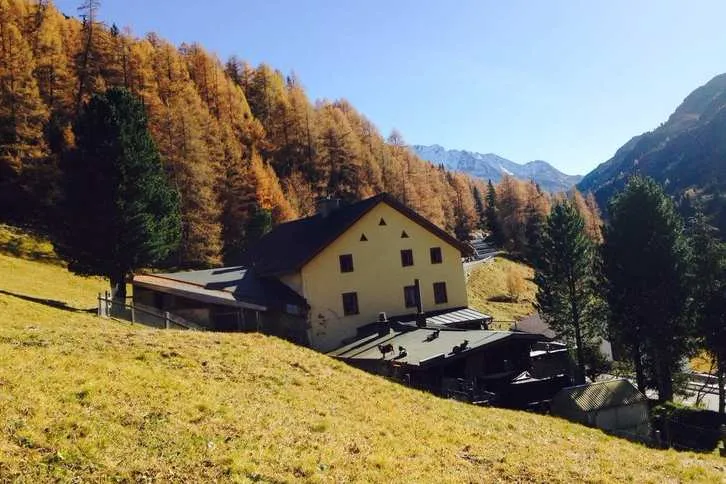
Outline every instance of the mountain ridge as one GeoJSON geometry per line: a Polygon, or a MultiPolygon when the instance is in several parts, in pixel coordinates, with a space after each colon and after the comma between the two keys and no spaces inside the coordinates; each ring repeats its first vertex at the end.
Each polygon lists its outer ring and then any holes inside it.
{"type": "Polygon", "coordinates": [[[694,199],[701,201],[705,212],[714,217],[714,223],[722,229],[726,228],[726,167],[723,162],[726,158],[726,73],[716,76],[687,95],[670,116],[655,129],[633,137],[617,150],[611,158],[599,165],[581,180],[577,187],[583,192],[592,191],[601,207],[605,207],[609,199],[623,187],[629,177],[635,174],[650,176],[663,185],[668,193],[677,200],[685,216],[689,215],[694,199]]]}
{"type": "Polygon", "coordinates": [[[412,152],[424,160],[443,165],[449,169],[459,171],[481,179],[490,179],[494,182],[498,181],[505,175],[509,175],[519,179],[533,180],[540,185],[543,190],[551,192],[566,191],[578,183],[583,178],[579,175],[568,175],[561,172],[544,160],[535,160],[522,164],[513,161],[493,153],[481,153],[465,150],[447,149],[437,143],[430,145],[412,145],[410,148],[412,152]]]}

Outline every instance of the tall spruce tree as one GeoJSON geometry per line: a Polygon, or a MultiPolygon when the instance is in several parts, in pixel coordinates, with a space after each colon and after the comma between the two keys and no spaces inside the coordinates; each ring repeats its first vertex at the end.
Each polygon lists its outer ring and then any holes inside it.
{"type": "Polygon", "coordinates": [[[477,217],[477,228],[482,229],[486,227],[486,211],[484,199],[478,186],[474,184],[473,189],[473,196],[475,204],[475,208],[477,217]]]}
{"type": "Polygon", "coordinates": [[[125,297],[125,278],[132,270],[154,264],[169,254],[179,242],[181,228],[178,192],[170,187],[163,171],[159,154],[148,130],[146,116],[141,102],[126,90],[113,88],[100,95],[95,95],[84,107],[74,127],[78,148],[63,162],[64,182],[63,227],[57,249],[59,253],[68,263],[69,270],[82,275],[101,275],[109,277],[114,298],[123,301],[125,297]]]}
{"type": "Polygon", "coordinates": [[[635,368],[638,387],[643,391],[647,388],[657,388],[661,401],[673,400],[673,374],[679,370],[681,361],[689,349],[692,325],[686,313],[688,290],[689,249],[682,221],[672,202],[657,183],[649,178],[634,176],[622,191],[612,199],[609,206],[610,224],[606,228],[603,248],[604,270],[607,281],[607,299],[611,315],[610,330],[615,340],[630,356],[635,368]]]}
{"type": "Polygon", "coordinates": [[[501,246],[503,242],[499,220],[497,201],[497,196],[495,188],[491,180],[488,180],[487,189],[485,215],[486,223],[486,227],[490,232],[492,240],[496,246],[501,246]]]}
{"type": "Polygon", "coordinates": [[[715,364],[719,395],[719,413],[726,413],[726,251],[726,247],[717,237],[717,229],[710,224],[702,212],[698,211],[689,220],[689,233],[693,257],[693,268],[691,286],[693,310],[696,320],[697,333],[700,339],[700,346],[708,352],[715,364]]]}
{"type": "Polygon", "coordinates": [[[564,200],[557,203],[546,220],[536,255],[535,274],[534,280],[538,287],[535,305],[544,321],[561,337],[570,345],[574,344],[578,369],[576,376],[577,383],[584,383],[585,369],[585,346],[597,335],[599,323],[598,318],[600,305],[596,291],[595,263],[596,253],[592,241],[585,235],[585,224],[582,217],[569,201],[564,200]]]}

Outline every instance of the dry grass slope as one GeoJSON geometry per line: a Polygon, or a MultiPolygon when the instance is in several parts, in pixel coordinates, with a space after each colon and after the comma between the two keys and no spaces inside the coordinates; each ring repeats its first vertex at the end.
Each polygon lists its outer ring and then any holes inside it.
{"type": "Polygon", "coordinates": [[[37,234],[32,234],[25,230],[4,224],[0,223],[0,254],[6,254],[21,258],[35,260],[41,260],[51,263],[62,264],[55,253],[51,242],[45,238],[37,234]]]}
{"type": "Polygon", "coordinates": [[[535,298],[536,286],[533,282],[533,270],[527,265],[509,260],[498,256],[493,262],[481,264],[472,271],[467,282],[468,296],[470,306],[494,317],[494,321],[503,322],[496,325],[498,329],[510,329],[511,323],[506,322],[520,319],[533,313],[534,311],[532,304],[535,298]],[[523,289],[518,301],[513,302],[509,300],[507,280],[508,276],[520,279],[520,285],[523,289]]]}
{"type": "Polygon", "coordinates": [[[663,482],[693,481],[720,482],[726,474],[726,461],[713,456],[652,450],[608,436],[600,432],[552,418],[520,412],[475,407],[436,398],[352,369],[327,357],[274,338],[253,334],[225,334],[161,331],[100,319],[83,311],[94,306],[94,294],[105,287],[103,280],[75,278],[60,267],[0,255],[0,481],[34,482],[51,480],[110,481],[250,481],[373,482],[608,481],[663,482]]]}

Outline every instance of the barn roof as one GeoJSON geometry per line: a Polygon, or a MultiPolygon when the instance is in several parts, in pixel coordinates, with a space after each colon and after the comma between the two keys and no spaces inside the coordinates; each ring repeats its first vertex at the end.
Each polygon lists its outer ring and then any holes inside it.
{"type": "Polygon", "coordinates": [[[550,339],[556,339],[556,334],[542,318],[538,313],[535,313],[516,322],[515,327],[516,330],[536,334],[540,334],[550,339]]]}
{"type": "Polygon", "coordinates": [[[390,206],[454,247],[458,248],[463,254],[468,254],[471,250],[470,246],[461,242],[388,194],[384,193],[355,203],[341,207],[324,216],[320,214],[281,224],[263,237],[249,250],[246,257],[250,264],[262,275],[282,274],[299,270],[378,204],[383,202],[390,206]]]}
{"type": "Polygon", "coordinates": [[[630,405],[635,403],[646,402],[647,398],[629,381],[625,379],[615,379],[594,383],[564,388],[559,394],[555,396],[555,400],[568,400],[581,411],[588,412],[613,407],[630,405]]]}

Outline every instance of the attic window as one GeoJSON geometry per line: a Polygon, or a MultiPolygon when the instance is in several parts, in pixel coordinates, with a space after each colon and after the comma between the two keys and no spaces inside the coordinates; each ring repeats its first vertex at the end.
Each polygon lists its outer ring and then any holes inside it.
{"type": "Polygon", "coordinates": [[[401,232],[401,238],[409,238],[409,237],[405,230],[401,232]]]}
{"type": "Polygon", "coordinates": [[[387,225],[385,220],[382,217],[379,222],[379,226],[385,226],[387,225]]]}
{"type": "Polygon", "coordinates": [[[368,240],[365,234],[362,234],[360,238],[360,241],[368,241],[368,240]]]}

